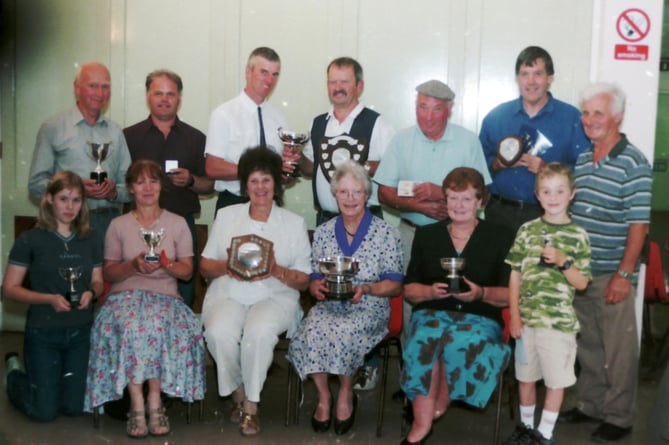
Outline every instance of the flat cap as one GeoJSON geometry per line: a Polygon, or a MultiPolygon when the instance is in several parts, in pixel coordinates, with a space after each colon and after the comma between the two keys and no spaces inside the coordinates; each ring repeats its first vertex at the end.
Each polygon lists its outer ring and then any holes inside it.
{"type": "Polygon", "coordinates": [[[451,90],[449,86],[438,80],[432,79],[421,84],[416,87],[417,92],[426,96],[433,97],[442,100],[448,101],[452,101],[455,97],[455,93],[451,90]]]}

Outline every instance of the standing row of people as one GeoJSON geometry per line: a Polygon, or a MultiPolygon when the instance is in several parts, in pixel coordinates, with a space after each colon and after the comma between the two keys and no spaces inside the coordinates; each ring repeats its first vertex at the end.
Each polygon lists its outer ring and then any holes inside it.
{"type": "MultiPolygon", "coordinates": [[[[555,71],[549,54],[539,47],[528,47],[518,56],[515,69],[521,97],[493,110],[483,121],[480,137],[449,122],[455,94],[448,86],[434,79],[417,86],[416,113],[417,125],[396,134],[381,116],[358,102],[364,86],[360,64],[349,58],[336,59],[327,68],[330,111],[314,119],[305,156],[283,147],[276,130],[287,125],[284,116],[267,102],[280,75],[280,59],[271,48],[254,49],[246,65],[246,86],[239,96],[212,112],[208,137],[177,119],[182,87],[179,77],[168,71],[157,71],[146,77],[147,100],[151,113],[148,119],[123,131],[101,115],[110,94],[109,73],[102,64],[85,64],[75,80],[77,107],[44,124],[39,133],[30,176],[30,191],[37,196],[44,195],[46,180],[59,170],[72,170],[86,178],[93,162],[81,153],[90,151],[90,143],[112,143],[106,165],[110,176],[100,184],[84,178],[82,196],[89,197],[92,225],[104,234],[111,218],[118,215],[117,204],[128,199],[128,190],[161,181],[169,174],[165,187],[180,192],[181,198],[163,202],[191,224],[190,256],[184,248],[154,270],[142,269],[141,256],[105,257],[105,275],[123,281],[129,277],[113,273],[116,263],[132,262],[135,273],[150,274],[163,269],[174,280],[188,281],[192,276],[193,216],[199,209],[198,193],[219,192],[217,208],[249,202],[218,213],[211,238],[223,241],[216,247],[210,242],[203,253],[201,271],[213,281],[205,298],[205,336],[219,367],[219,395],[233,394],[234,407],[230,418],[239,422],[243,434],[258,433],[257,403],[268,365],[267,358],[282,331],[294,332],[299,315],[295,296],[309,284],[309,243],[273,233],[277,219],[293,218],[279,207],[286,177],[297,163],[312,179],[319,224],[335,218],[329,227],[337,242],[323,251],[352,253],[365,244],[357,232],[379,223],[364,210],[369,198],[370,212],[381,217],[379,202],[401,212],[399,238],[404,251],[401,262],[369,273],[383,278],[372,294],[371,283],[362,283],[356,293],[358,303],[367,294],[384,297],[397,293],[398,274],[407,273],[405,327],[414,334],[425,331],[410,316],[421,307],[437,310],[469,312],[482,299],[491,307],[503,306],[506,280],[488,276],[472,281],[471,291],[455,297],[424,274],[429,269],[411,266],[431,250],[411,250],[431,225],[446,220],[449,237],[458,256],[466,249],[473,234],[480,232],[479,208],[485,205],[486,221],[509,226],[511,235],[524,223],[544,214],[537,202],[534,177],[548,162],[558,161],[572,167],[578,158],[577,182],[598,173],[606,187],[592,190],[581,210],[589,235],[599,235],[598,256],[593,242],[593,273],[606,276],[607,307],[627,301],[644,231],[648,225],[650,174],[647,162],[619,133],[625,99],[618,90],[604,87],[583,100],[583,117],[575,108],[556,100],[548,91],[555,71]],[[238,282],[228,273],[227,240],[242,233],[266,234],[275,243],[268,280],[238,282]],[[612,203],[602,206],[618,217],[624,208],[627,220],[616,223],[616,240],[601,230],[601,219],[612,217],[591,210],[601,206],[603,189],[612,203]],[[521,154],[512,162],[501,162],[497,146],[509,135],[521,140],[521,154]],[[159,171],[147,166],[126,181],[123,177],[132,159],[155,159],[159,171]],[[367,186],[363,175],[352,166],[339,177],[333,167],[355,158],[375,180],[367,186]],[[628,169],[633,181],[611,187],[603,178],[618,167],[628,169]],[[264,338],[245,338],[260,325],[268,328],[264,338]],[[241,344],[266,353],[255,359],[241,344]],[[589,140],[593,141],[595,157],[587,159],[589,140]],[[229,318],[234,304],[238,306],[234,327],[229,318]],[[441,179],[459,166],[459,176],[441,179]],[[244,150],[256,145],[272,147],[253,151],[244,150]],[[491,199],[486,203],[486,185],[490,185],[491,199]],[[633,156],[620,156],[626,146],[633,156]],[[607,161],[625,164],[608,168],[607,161]],[[285,292],[285,299],[269,297],[285,292]],[[605,265],[595,268],[600,256],[605,265]]],[[[417,392],[408,374],[401,384],[418,403],[416,420],[409,443],[424,439],[433,419],[444,413],[454,381],[445,380],[448,360],[437,360],[428,367],[435,384],[417,392]]],[[[341,388],[337,398],[335,424],[353,418],[356,400],[350,388],[350,363],[345,369],[306,366],[300,375],[313,375],[319,389],[319,403],[311,424],[322,429],[332,413],[326,373],[340,374],[341,388]]],[[[574,421],[598,419],[605,421],[593,435],[616,439],[628,432],[632,416],[615,413],[608,416],[597,400],[563,418],[574,421]]],[[[150,417],[146,429],[137,413],[128,434],[141,436],[147,429],[159,434],[169,429],[159,405],[149,403],[150,417]]],[[[609,391],[622,391],[608,375],[595,396],[600,400],[609,391]]],[[[152,225],[161,206],[158,201],[145,209],[152,225]]],[[[314,275],[309,288],[317,299],[322,289],[314,275]]],[[[468,278],[484,274],[483,270],[465,269],[468,278]]],[[[593,347],[593,338],[579,345],[579,350],[593,347]]],[[[296,219],[290,226],[305,228],[304,220],[296,219]]],[[[485,306],[486,316],[499,323],[499,319],[485,306]]],[[[496,362],[501,368],[506,361],[503,353],[496,362]]],[[[560,268],[569,260],[558,256],[560,268]]],[[[148,199],[155,190],[139,193],[148,199]]],[[[604,370],[594,369],[593,374],[600,378],[604,370]]]]}

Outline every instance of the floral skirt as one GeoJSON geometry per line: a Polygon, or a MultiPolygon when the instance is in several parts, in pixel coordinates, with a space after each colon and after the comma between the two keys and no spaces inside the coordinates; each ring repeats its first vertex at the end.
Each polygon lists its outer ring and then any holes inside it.
{"type": "Polygon", "coordinates": [[[84,410],[88,411],[109,401],[121,399],[124,389],[129,383],[138,384],[150,379],[160,379],[161,391],[171,397],[180,398],[187,402],[203,399],[206,391],[205,364],[205,351],[201,324],[192,312],[181,300],[171,296],[143,290],[117,292],[109,296],[97,315],[91,333],[91,345],[84,410]]]}
{"type": "Polygon", "coordinates": [[[317,303],[310,311],[291,340],[287,357],[295,367],[301,379],[305,379],[310,373],[325,373],[348,376],[353,376],[359,367],[364,364],[365,357],[386,335],[389,316],[389,307],[388,300],[375,297],[364,297],[359,304],[336,301],[326,301],[317,303]]]}
{"type": "Polygon", "coordinates": [[[418,395],[427,395],[430,389],[432,368],[437,361],[444,361],[450,399],[462,401],[478,408],[485,407],[497,384],[498,375],[508,366],[510,358],[510,347],[501,341],[502,329],[495,321],[481,316],[456,312],[422,309],[412,313],[409,333],[403,353],[404,364],[400,385],[411,401],[418,395]]]}

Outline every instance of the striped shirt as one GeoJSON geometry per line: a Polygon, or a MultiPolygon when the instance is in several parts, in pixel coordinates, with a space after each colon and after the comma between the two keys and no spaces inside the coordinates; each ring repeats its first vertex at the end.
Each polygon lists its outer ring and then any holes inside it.
{"type": "Polygon", "coordinates": [[[585,229],[590,237],[592,256],[592,276],[614,273],[618,268],[625,250],[629,226],[635,223],[649,224],[650,218],[650,211],[652,176],[651,168],[645,156],[635,147],[629,143],[625,135],[621,134],[622,138],[607,155],[597,163],[593,162],[593,149],[586,150],[578,157],[575,168],[576,195],[571,208],[573,221],[585,229]]]}

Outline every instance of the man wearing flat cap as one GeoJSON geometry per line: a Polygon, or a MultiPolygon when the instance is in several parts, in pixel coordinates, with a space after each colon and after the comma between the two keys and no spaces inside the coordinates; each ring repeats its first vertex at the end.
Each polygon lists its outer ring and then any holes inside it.
{"type": "Polygon", "coordinates": [[[416,226],[421,226],[447,218],[446,204],[441,185],[446,175],[454,168],[464,166],[474,168],[480,172],[488,184],[491,180],[480,143],[474,133],[460,126],[448,122],[452,110],[455,93],[445,84],[438,80],[430,80],[417,86],[416,113],[417,124],[401,131],[395,135],[381,161],[373,180],[379,184],[379,201],[383,204],[400,211],[401,220],[400,227],[404,249],[405,265],[409,263],[410,251],[416,226]]]}
{"type": "MultiPolygon", "coordinates": [[[[412,245],[416,227],[447,219],[447,207],[441,184],[448,173],[454,168],[464,166],[476,169],[483,175],[486,184],[491,182],[480,142],[474,133],[460,126],[448,122],[452,110],[455,94],[446,84],[437,80],[430,80],[417,86],[416,113],[417,124],[398,132],[391,141],[377,169],[374,179],[379,185],[379,202],[399,211],[401,217],[399,229],[403,245],[403,252],[405,268],[409,263],[412,245]]],[[[405,337],[411,315],[411,305],[404,303],[405,337]]]]}

